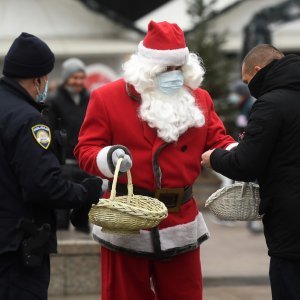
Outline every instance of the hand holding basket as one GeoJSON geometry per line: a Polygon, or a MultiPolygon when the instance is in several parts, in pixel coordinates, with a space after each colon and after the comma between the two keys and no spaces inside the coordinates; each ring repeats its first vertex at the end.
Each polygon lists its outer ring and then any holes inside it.
{"type": "Polygon", "coordinates": [[[238,221],[236,220],[245,221],[258,220],[263,217],[259,214],[259,207],[260,201],[259,188],[258,184],[250,183],[237,182],[231,185],[226,186],[218,190],[209,197],[206,202],[205,206],[209,208],[217,217],[223,220],[238,221]]]}
{"type": "Polygon", "coordinates": [[[102,231],[121,234],[132,234],[139,233],[140,230],[145,229],[149,229],[158,225],[161,221],[167,217],[168,211],[165,205],[157,199],[146,196],[138,195],[133,195],[133,190],[132,179],[130,171],[127,172],[128,182],[127,189],[128,187],[128,195],[120,196],[116,196],[116,190],[117,180],[122,158],[120,158],[117,163],[114,175],[110,198],[108,199],[100,199],[100,202],[92,207],[89,213],[89,219],[91,223],[102,227],[102,231]]]}

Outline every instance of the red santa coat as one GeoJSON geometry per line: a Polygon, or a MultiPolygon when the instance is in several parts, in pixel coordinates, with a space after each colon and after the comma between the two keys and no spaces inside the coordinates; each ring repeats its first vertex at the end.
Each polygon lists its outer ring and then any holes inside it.
{"type": "MultiPolygon", "coordinates": [[[[147,123],[141,120],[138,115],[140,104],[139,95],[135,92],[130,92],[124,80],[120,79],[96,90],[92,93],[87,110],[86,116],[80,132],[78,144],[75,149],[75,155],[79,162],[80,167],[87,172],[102,177],[112,177],[107,167],[106,154],[110,146],[119,144],[127,147],[131,152],[133,164],[131,171],[134,185],[150,191],[155,191],[157,187],[166,188],[173,188],[186,187],[192,185],[201,172],[201,154],[207,150],[215,148],[230,148],[236,142],[226,134],[223,124],[216,114],[211,97],[205,90],[199,88],[193,91],[197,103],[205,117],[205,125],[200,128],[191,128],[181,135],[176,143],[167,143],[158,137],[155,129],[149,127],[147,123]],[[154,163],[159,166],[155,171],[154,163]]],[[[152,256],[170,256],[194,249],[204,240],[208,237],[208,231],[202,216],[199,212],[194,199],[181,206],[179,212],[171,213],[159,226],[159,230],[143,231],[138,235],[127,236],[104,233],[98,226],[94,226],[93,232],[94,238],[104,245],[110,248],[152,256]]],[[[126,176],[119,177],[119,182],[124,183],[128,182],[126,176]]]]}

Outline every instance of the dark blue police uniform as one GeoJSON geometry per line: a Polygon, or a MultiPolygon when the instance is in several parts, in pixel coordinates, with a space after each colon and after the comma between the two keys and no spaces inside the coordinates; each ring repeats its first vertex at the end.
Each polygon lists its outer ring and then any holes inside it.
{"type": "Polygon", "coordinates": [[[0,81],[0,221],[0,299],[20,299],[24,300],[31,299],[46,299],[50,273],[49,260],[49,253],[56,252],[56,226],[53,208],[68,208],[81,207],[87,200],[88,192],[82,185],[63,180],[61,175],[60,164],[53,151],[53,142],[51,132],[41,115],[41,105],[35,102],[25,89],[14,80],[4,76],[0,81]],[[39,227],[45,224],[49,224],[51,228],[48,241],[42,248],[38,254],[43,257],[41,263],[34,267],[27,267],[22,260],[21,246],[28,233],[18,225],[23,218],[34,222],[35,226],[39,227]]]}
{"type": "Polygon", "coordinates": [[[67,181],[62,177],[59,161],[55,154],[55,142],[50,129],[41,115],[42,106],[37,102],[44,99],[47,93],[47,76],[54,67],[55,57],[51,50],[46,43],[33,35],[23,32],[12,44],[4,59],[3,72],[4,77],[0,79],[0,300],[46,300],[50,276],[49,254],[56,252],[57,245],[56,238],[56,223],[54,209],[61,208],[74,208],[71,217],[75,224],[81,221],[81,212],[87,212],[92,204],[98,202],[101,191],[102,181],[95,178],[87,179],[80,184],[67,181]],[[43,91],[39,90],[44,85],[43,91]]]}

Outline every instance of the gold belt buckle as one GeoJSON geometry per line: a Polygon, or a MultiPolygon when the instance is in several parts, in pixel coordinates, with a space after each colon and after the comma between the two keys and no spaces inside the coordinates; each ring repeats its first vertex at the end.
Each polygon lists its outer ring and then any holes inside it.
{"type": "Polygon", "coordinates": [[[169,212],[178,212],[183,200],[184,196],[184,188],[160,188],[162,189],[157,189],[155,193],[155,198],[163,202],[165,201],[160,200],[160,196],[163,195],[169,196],[176,195],[177,197],[175,206],[169,207],[166,205],[168,209],[169,212]]]}

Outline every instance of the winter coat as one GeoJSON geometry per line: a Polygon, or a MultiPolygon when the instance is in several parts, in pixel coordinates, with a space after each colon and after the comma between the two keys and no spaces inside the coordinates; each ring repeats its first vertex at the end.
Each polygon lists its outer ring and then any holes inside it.
{"type": "Polygon", "coordinates": [[[279,60],[276,60],[260,70],[253,78],[249,85],[250,93],[258,99],[254,104],[251,112],[248,125],[245,130],[244,138],[237,147],[229,152],[224,150],[218,149],[212,153],[211,162],[213,169],[235,180],[244,181],[251,181],[257,179],[260,186],[261,203],[259,212],[264,215],[263,220],[266,240],[270,256],[275,256],[283,258],[300,260],[300,220],[299,216],[300,206],[300,58],[295,55],[288,55],[279,60]]]}
{"type": "Polygon", "coordinates": [[[50,130],[41,114],[42,106],[34,101],[30,95],[15,80],[4,77],[0,80],[0,204],[0,254],[18,251],[26,233],[18,225],[21,219],[26,219],[34,221],[35,225],[39,227],[46,223],[51,226],[51,230],[47,252],[56,252],[56,222],[53,208],[65,208],[80,207],[86,202],[88,195],[83,186],[66,181],[62,177],[59,163],[53,151],[53,138],[50,130]]]}
{"type": "MultiPolygon", "coordinates": [[[[181,135],[176,143],[166,143],[157,136],[156,129],[149,127],[147,123],[141,120],[138,115],[140,104],[140,95],[121,79],[96,90],[92,93],[88,107],[86,116],[79,135],[79,142],[75,149],[75,154],[79,161],[80,166],[87,172],[97,176],[106,177],[99,170],[98,165],[105,162],[99,161],[100,154],[105,151],[105,147],[119,144],[127,147],[131,152],[133,163],[131,170],[134,185],[153,192],[158,188],[182,188],[192,185],[201,172],[201,154],[206,150],[218,147],[226,147],[235,142],[230,136],[226,135],[224,127],[214,110],[213,103],[208,93],[201,89],[193,91],[198,105],[202,110],[205,116],[205,125],[200,128],[191,128],[181,135]]],[[[95,226],[94,231],[95,238],[108,247],[114,249],[157,257],[162,254],[170,256],[197,248],[200,243],[208,237],[208,232],[202,216],[198,211],[195,200],[191,199],[190,201],[182,205],[178,212],[169,214],[168,218],[162,221],[159,226],[159,232],[155,236],[153,241],[151,236],[152,232],[144,230],[137,236],[125,236],[110,234],[101,231],[99,227],[95,226]],[[152,245],[159,245],[157,248],[152,245]]],[[[128,182],[126,176],[119,176],[119,182],[124,183],[128,182]]]]}
{"type": "Polygon", "coordinates": [[[80,94],[80,101],[78,105],[76,105],[71,97],[70,93],[63,87],[65,86],[60,86],[56,92],[47,99],[46,103],[49,107],[49,119],[52,130],[65,130],[67,135],[66,148],[66,159],[74,159],[73,151],[78,141],[78,137],[80,128],[84,119],[89,98],[89,93],[84,89],[80,94]]]}

